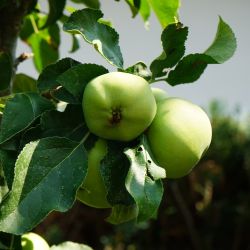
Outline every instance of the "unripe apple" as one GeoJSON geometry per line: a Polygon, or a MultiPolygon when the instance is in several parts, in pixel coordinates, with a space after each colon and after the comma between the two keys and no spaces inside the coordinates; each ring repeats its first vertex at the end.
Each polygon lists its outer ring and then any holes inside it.
{"type": "Polygon", "coordinates": [[[30,232],[21,236],[21,240],[22,250],[49,250],[50,248],[47,242],[39,235],[35,233],[31,232],[30,232]]]}
{"type": "Polygon", "coordinates": [[[148,82],[139,76],[127,73],[119,72],[111,72],[97,77],[89,82],[84,90],[83,99],[83,109],[85,120],[90,132],[102,138],[121,141],[129,141],[134,139],[146,130],[151,123],[156,113],[156,103],[148,82]]]}
{"type": "Polygon", "coordinates": [[[167,178],[178,178],[187,175],[198,162],[210,144],[212,136],[212,130],[209,118],[205,112],[198,106],[188,101],[178,98],[169,98],[161,101],[157,104],[157,113],[152,123],[147,132],[147,137],[154,157],[158,164],[166,169],[167,178]]]}
{"type": "Polygon", "coordinates": [[[77,199],[83,203],[89,206],[97,208],[107,208],[111,207],[106,198],[107,192],[104,182],[101,175],[100,169],[100,165],[101,161],[107,153],[107,145],[106,141],[102,139],[98,139],[93,147],[88,153],[88,167],[87,174],[80,188],[77,193],[77,199]]]}
{"type": "Polygon", "coordinates": [[[157,103],[167,98],[168,98],[168,96],[166,92],[166,91],[163,90],[163,89],[155,87],[151,87],[151,89],[155,98],[156,102],[157,103]]]}

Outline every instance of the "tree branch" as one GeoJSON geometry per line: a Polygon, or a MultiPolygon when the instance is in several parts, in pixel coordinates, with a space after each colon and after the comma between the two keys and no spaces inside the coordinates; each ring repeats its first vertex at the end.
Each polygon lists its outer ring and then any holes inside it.
{"type": "MultiPolygon", "coordinates": [[[[19,1],[13,0],[8,0],[7,5],[0,9],[0,53],[3,52],[7,53],[12,59],[13,65],[13,74],[12,79],[15,74],[15,69],[14,64],[15,60],[16,48],[17,39],[22,25],[23,19],[32,5],[34,1],[32,0],[23,0],[19,1]]],[[[7,94],[11,92],[11,82],[10,85],[8,89],[3,91],[0,95],[1,96],[7,93],[7,94]]],[[[1,74],[0,77],[1,79],[1,74]]]]}

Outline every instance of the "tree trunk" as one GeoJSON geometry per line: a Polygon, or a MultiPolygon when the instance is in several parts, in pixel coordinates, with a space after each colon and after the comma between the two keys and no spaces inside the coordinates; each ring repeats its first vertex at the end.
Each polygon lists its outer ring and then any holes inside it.
{"type": "MultiPolygon", "coordinates": [[[[21,27],[24,16],[26,15],[30,7],[34,2],[34,0],[7,0],[5,6],[0,9],[0,53],[7,53],[10,57],[12,61],[13,69],[12,79],[15,73],[15,69],[14,65],[16,57],[16,46],[17,40],[21,27]]],[[[0,93],[0,96],[8,95],[11,91],[11,82],[8,88],[0,93]]],[[[0,77],[1,79],[1,74],[0,77]]]]}

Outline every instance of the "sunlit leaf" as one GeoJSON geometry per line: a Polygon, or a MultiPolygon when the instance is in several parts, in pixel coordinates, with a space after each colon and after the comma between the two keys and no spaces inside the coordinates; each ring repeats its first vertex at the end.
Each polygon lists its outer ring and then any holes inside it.
{"type": "Polygon", "coordinates": [[[216,35],[214,40],[210,47],[204,52],[205,54],[210,56],[218,63],[222,63],[226,61],[232,57],[236,49],[237,45],[236,39],[234,34],[232,30],[229,25],[225,23],[221,17],[220,17],[216,35]]]}
{"type": "Polygon", "coordinates": [[[122,56],[118,42],[119,42],[119,35],[114,29],[109,26],[99,23],[98,20],[103,17],[103,13],[99,10],[89,9],[84,9],[75,12],[71,15],[66,23],[64,23],[64,30],[71,33],[76,34],[81,34],[88,43],[92,44],[95,49],[111,64],[120,68],[123,68],[123,60],[122,56]]]}
{"type": "Polygon", "coordinates": [[[159,0],[147,0],[151,6],[155,13],[157,17],[163,28],[172,23],[175,23],[178,19],[178,10],[180,6],[180,4],[179,0],[165,0],[167,1],[159,0]]]}
{"type": "Polygon", "coordinates": [[[0,225],[1,231],[16,234],[22,234],[32,229],[50,212],[54,210],[64,212],[68,210],[74,203],[76,193],[86,174],[87,170],[87,159],[86,152],[82,144],[79,144],[65,138],[55,137],[51,138],[47,138],[27,144],[20,154],[17,160],[15,170],[15,175],[11,192],[2,203],[0,209],[0,225]]]}

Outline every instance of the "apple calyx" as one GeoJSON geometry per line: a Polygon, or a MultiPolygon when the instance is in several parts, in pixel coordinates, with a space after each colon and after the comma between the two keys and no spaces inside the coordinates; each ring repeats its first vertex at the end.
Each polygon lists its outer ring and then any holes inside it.
{"type": "Polygon", "coordinates": [[[113,108],[112,111],[112,116],[110,120],[111,125],[116,125],[116,124],[120,123],[120,122],[122,118],[122,116],[121,107],[116,107],[118,108],[113,108]]]}

